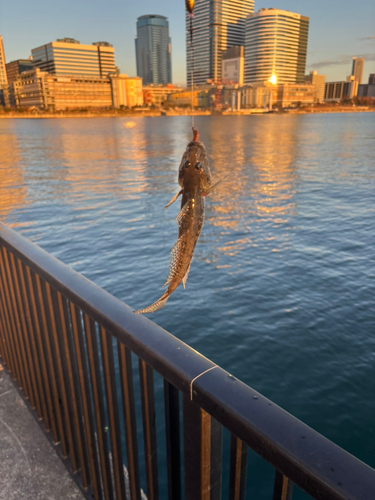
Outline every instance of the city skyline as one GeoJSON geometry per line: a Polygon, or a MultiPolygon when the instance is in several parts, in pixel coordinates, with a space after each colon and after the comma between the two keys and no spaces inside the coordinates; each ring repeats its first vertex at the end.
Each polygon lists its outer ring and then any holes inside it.
{"type": "MultiPolygon", "coordinates": [[[[32,47],[38,47],[58,38],[69,36],[86,43],[91,43],[96,40],[108,40],[116,49],[116,62],[121,72],[132,75],[136,74],[134,43],[136,35],[136,19],[142,15],[153,14],[163,15],[168,18],[171,37],[173,41],[172,66],[173,70],[172,81],[177,84],[186,84],[185,8],[184,2],[175,2],[168,0],[157,6],[150,0],[142,0],[135,4],[128,2],[123,4],[118,0],[109,0],[104,13],[99,0],[82,0],[78,3],[66,0],[64,12],[49,4],[48,9],[44,8],[47,0],[36,0],[32,5],[23,0],[18,0],[0,6],[0,33],[3,37],[6,62],[30,57],[32,47]],[[75,17],[70,16],[74,9],[75,17]],[[24,15],[19,16],[20,10],[24,15]]],[[[354,6],[348,1],[341,1],[339,7],[332,3],[327,4],[320,0],[307,1],[302,5],[296,0],[276,0],[270,5],[262,1],[255,1],[254,10],[266,7],[273,7],[292,11],[310,18],[309,40],[306,67],[306,74],[312,69],[326,75],[326,80],[344,80],[350,73],[352,57],[365,57],[365,63],[363,73],[365,81],[369,73],[375,73],[375,31],[373,27],[375,16],[375,5],[369,0],[361,0],[354,6]]]]}

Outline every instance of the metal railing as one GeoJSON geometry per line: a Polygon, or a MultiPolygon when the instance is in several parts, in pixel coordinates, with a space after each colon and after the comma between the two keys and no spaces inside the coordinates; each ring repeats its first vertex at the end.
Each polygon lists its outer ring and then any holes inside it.
{"type": "Polygon", "coordinates": [[[340,448],[146,318],[133,314],[132,309],[0,222],[0,361],[18,384],[21,394],[87,498],[140,500],[144,495],[140,484],[144,474],[148,500],[167,497],[171,500],[217,500],[222,498],[222,468],[228,469],[229,500],[245,499],[248,446],[275,468],[273,500],[291,499],[293,483],[316,499],[375,499],[375,471],[340,448]],[[164,394],[165,442],[157,433],[154,382],[154,371],[163,376],[164,394]],[[231,433],[229,453],[222,453],[222,427],[231,433]],[[165,475],[168,493],[159,495],[159,475],[165,475]],[[165,449],[166,468],[160,464],[160,449],[165,449]],[[135,374],[139,375],[140,392],[135,391],[135,374]],[[144,452],[137,446],[142,434],[144,452]],[[138,372],[134,363],[135,355],[138,359],[138,372]],[[144,467],[140,463],[139,456],[144,456],[144,467]]]}

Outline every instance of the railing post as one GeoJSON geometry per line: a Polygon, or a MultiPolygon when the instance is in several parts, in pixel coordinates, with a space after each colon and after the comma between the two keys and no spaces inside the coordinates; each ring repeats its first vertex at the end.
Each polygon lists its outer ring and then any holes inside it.
{"type": "Polygon", "coordinates": [[[291,500],[292,498],[293,483],[289,479],[276,469],[275,472],[274,486],[273,495],[273,500],[291,500]]]}
{"type": "Polygon", "coordinates": [[[139,359],[139,367],[141,391],[144,438],[145,457],[146,467],[147,491],[147,496],[149,500],[159,500],[159,490],[157,457],[156,431],[154,394],[153,371],[144,360],[139,359]]]}
{"type": "Polygon", "coordinates": [[[183,396],[183,404],[184,450],[185,494],[185,500],[221,500],[221,479],[222,474],[221,470],[222,450],[222,426],[214,419],[186,396],[183,396]]]}
{"type": "Polygon", "coordinates": [[[168,496],[169,500],[181,500],[181,474],[180,441],[180,425],[179,402],[179,392],[175,387],[166,380],[164,380],[164,395],[165,409],[166,431],[167,466],[168,480],[168,496]]]}
{"type": "Polygon", "coordinates": [[[229,483],[229,500],[245,500],[246,486],[247,462],[247,452],[248,448],[247,445],[233,434],[231,434],[230,460],[229,483]]]}
{"type": "Polygon", "coordinates": [[[124,421],[126,441],[127,458],[129,478],[129,483],[131,500],[141,500],[141,491],[139,469],[139,461],[137,435],[137,430],[134,393],[131,351],[118,341],[117,347],[120,373],[121,387],[124,421]]]}

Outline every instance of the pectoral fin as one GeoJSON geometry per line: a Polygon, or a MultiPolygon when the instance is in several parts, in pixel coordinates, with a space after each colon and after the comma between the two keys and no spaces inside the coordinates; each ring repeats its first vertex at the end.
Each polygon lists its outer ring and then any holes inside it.
{"type": "Polygon", "coordinates": [[[171,200],[165,207],[165,209],[167,208],[174,203],[177,199],[183,192],[183,190],[180,190],[171,200]]]}
{"type": "Polygon", "coordinates": [[[208,196],[212,191],[214,189],[229,177],[229,175],[225,176],[225,177],[214,184],[208,189],[204,191],[201,192],[202,196],[208,196]]]}

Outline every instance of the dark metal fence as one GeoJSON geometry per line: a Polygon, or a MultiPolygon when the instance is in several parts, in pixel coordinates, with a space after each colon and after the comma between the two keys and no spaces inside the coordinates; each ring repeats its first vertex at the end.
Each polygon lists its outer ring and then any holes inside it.
{"type": "Polygon", "coordinates": [[[229,500],[245,499],[248,446],[275,468],[273,500],[291,499],[293,483],[316,499],[375,500],[375,471],[322,436],[143,316],[135,315],[129,307],[4,225],[0,223],[0,360],[17,384],[25,400],[87,498],[142,500],[140,469],[145,471],[147,499],[160,499],[158,476],[163,473],[167,478],[169,500],[217,500],[222,498],[222,464],[229,461],[229,500]],[[156,434],[155,414],[154,370],[164,378],[165,443],[156,434]],[[141,399],[144,453],[138,449],[140,423],[135,405],[141,399]],[[222,427],[231,432],[230,451],[222,456],[222,427]],[[138,359],[140,394],[134,390],[135,355],[138,359]],[[163,446],[166,451],[166,467],[161,467],[158,457],[163,446]],[[144,467],[139,464],[139,455],[144,455],[144,467]]]}

